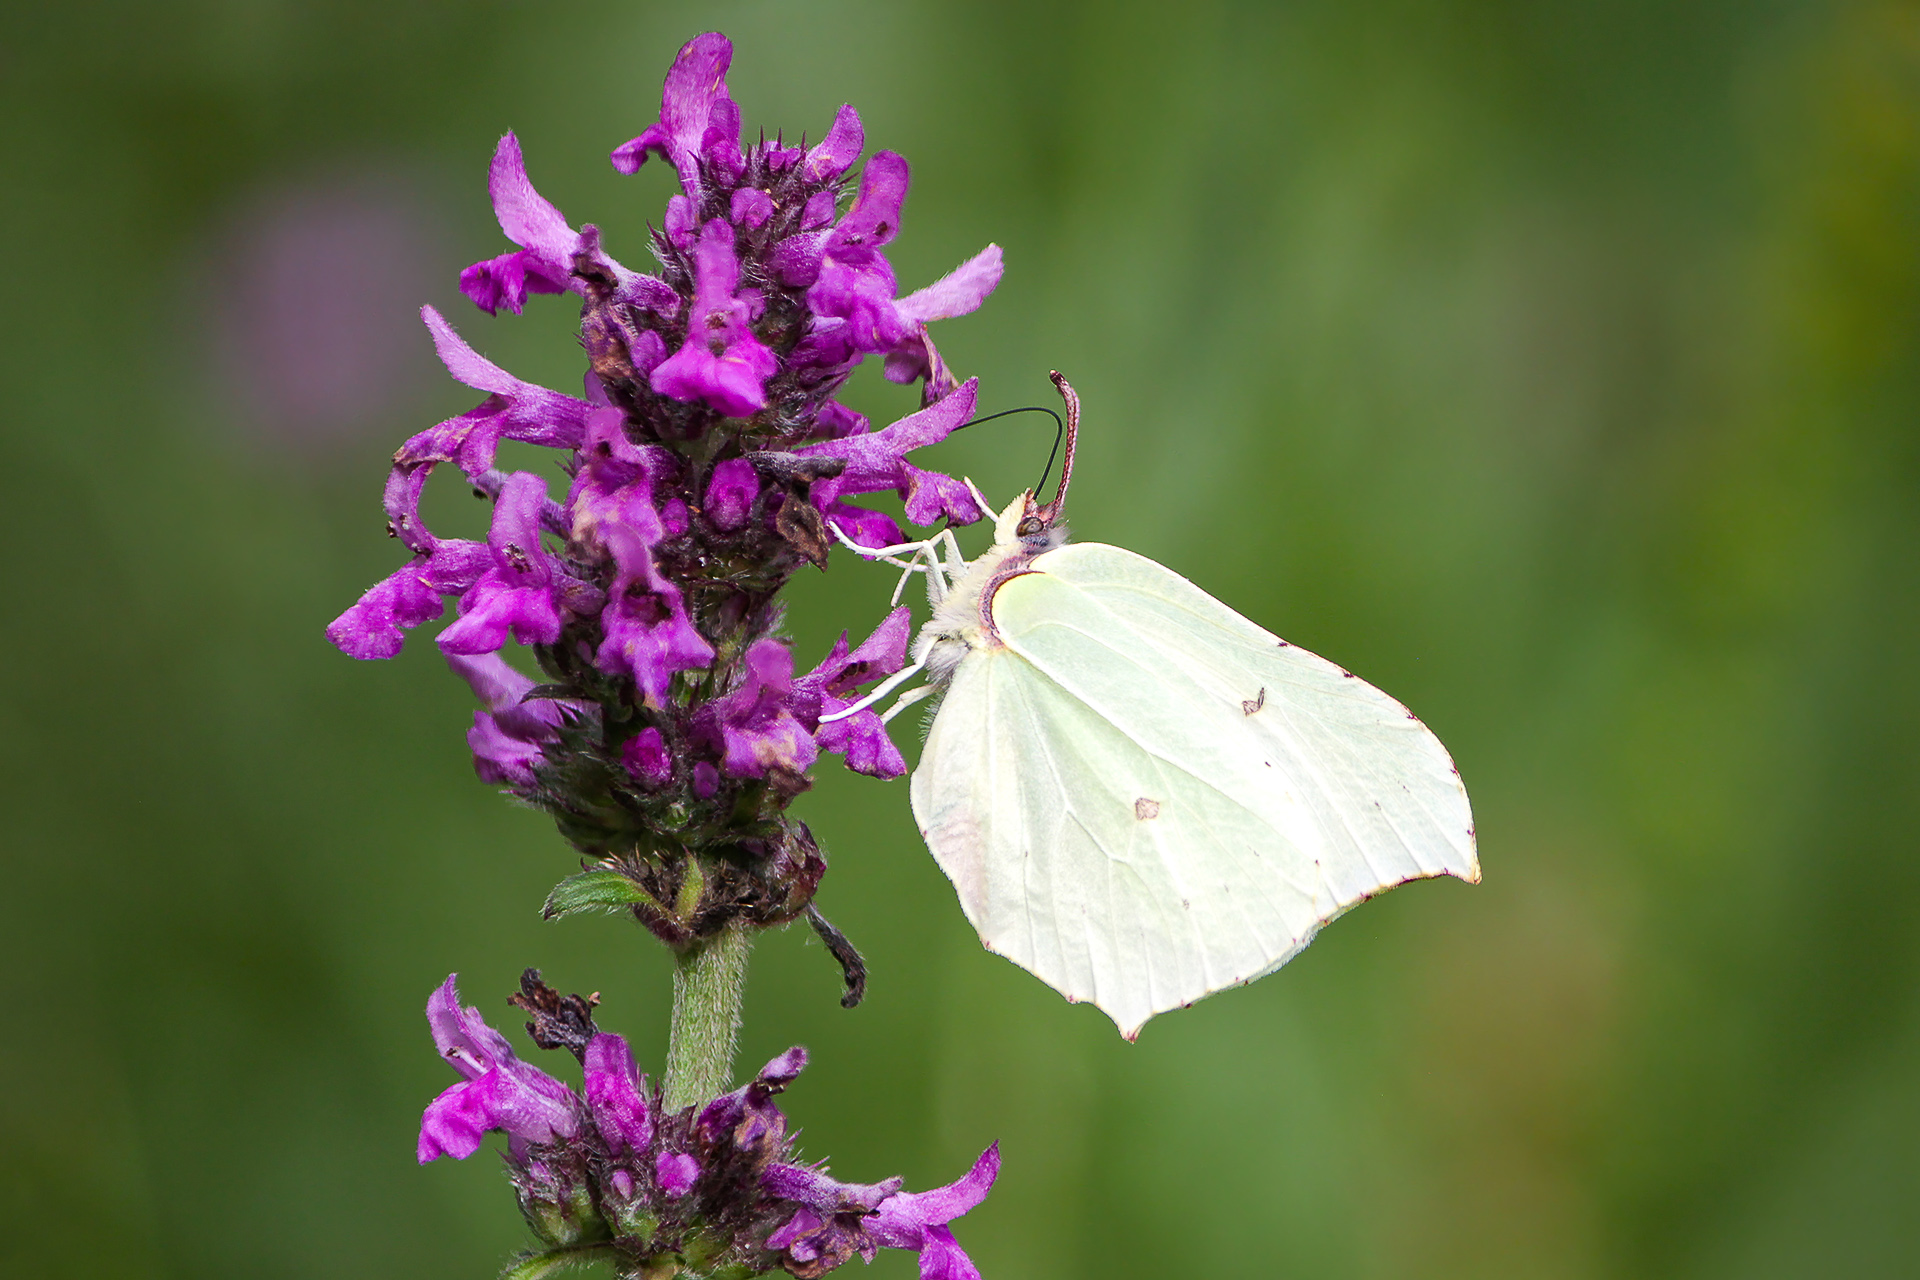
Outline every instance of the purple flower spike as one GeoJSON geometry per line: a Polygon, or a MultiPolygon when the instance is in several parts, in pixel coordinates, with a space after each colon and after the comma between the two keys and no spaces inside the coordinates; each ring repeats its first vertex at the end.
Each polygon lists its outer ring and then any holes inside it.
{"type": "MultiPolygon", "coordinates": [[[[448,372],[483,397],[471,409],[416,433],[395,453],[382,504],[405,561],[330,624],[329,639],[354,658],[394,657],[411,628],[440,619],[439,647],[482,700],[468,736],[477,772],[554,817],[564,838],[595,862],[615,864],[648,892],[633,914],[668,945],[683,948],[731,927],[771,927],[806,913],[827,866],[812,832],[788,811],[823,749],[876,778],[901,775],[906,765],[873,709],[822,723],[905,661],[906,614],[892,616],[855,650],[844,635],[824,664],[797,680],[782,628],[784,586],[806,566],[830,562],[836,533],[868,547],[905,541],[898,518],[860,505],[862,495],[895,492],[912,524],[966,523],[981,517],[960,481],[913,465],[912,450],[940,441],[974,410],[977,388],[949,373],[929,331],[935,322],[974,310],[1000,280],[1002,255],[993,245],[936,283],[900,298],[889,255],[910,185],[908,162],[889,150],[870,154],[859,112],[843,105],[815,145],[788,146],[778,131],[747,129],[728,85],[732,44],[709,32],[681,48],[665,78],[658,119],[612,156],[628,174],[657,154],[679,179],[650,240],[659,273],[639,275],[610,258],[593,223],[574,224],[533,186],[517,135],[501,136],[489,164],[489,194],[510,251],[467,268],[461,287],[484,310],[520,312],[532,292],[577,295],[584,395],[568,395],[523,381],[483,357],[430,307],[421,313],[448,372]],[[923,410],[879,430],[834,398],[870,355],[896,380],[920,380],[923,410]],[[485,542],[438,537],[427,525],[428,483],[449,463],[493,510],[485,542]],[[514,639],[535,650],[540,694],[500,653],[514,639]],[[503,441],[559,451],[547,466],[500,457],[503,441]],[[548,495],[548,465],[570,478],[562,502],[548,495]]],[[[657,1148],[592,1174],[595,1192],[615,1196],[616,1239],[652,1238],[663,1222],[657,1148]]],[[[589,1175],[561,1160],[521,1187],[543,1240],[573,1239],[599,1210],[570,1201],[589,1175]]],[[[739,1160],[716,1172],[696,1143],[701,1173],[676,1212],[690,1222],[712,1186],[741,1184],[739,1160]]],[[[859,956],[814,912],[855,1002],[864,984],[859,956]]],[[[748,1251],[727,1266],[766,1262],[748,1251]]]]}
{"type": "Polygon", "coordinates": [[[534,782],[534,767],[542,761],[545,745],[555,740],[569,713],[585,714],[586,704],[549,699],[523,700],[536,682],[518,672],[496,653],[478,656],[446,655],[450,667],[464,679],[487,709],[476,713],[468,737],[476,771],[483,781],[498,785],[529,786],[534,782]]]}
{"type": "Polygon", "coordinates": [[[452,976],[431,997],[427,1010],[437,1045],[465,1078],[427,1108],[418,1149],[423,1163],[443,1154],[470,1156],[491,1130],[508,1133],[508,1169],[527,1219],[544,1245],[557,1248],[602,1240],[622,1273],[645,1274],[681,1266],[691,1245],[703,1259],[702,1274],[759,1275],[768,1272],[770,1252],[794,1276],[817,1278],[857,1255],[870,1262],[883,1247],[917,1252],[921,1280],[980,1280],[949,1225],[984,1201],[1000,1169],[997,1144],[988,1148],[963,1178],[926,1192],[906,1192],[898,1176],[867,1184],[838,1181],[824,1165],[797,1163],[791,1131],[775,1101],[806,1067],[807,1053],[797,1046],[773,1059],[744,1087],[672,1115],[658,1112],[659,1094],[641,1075],[624,1038],[597,1030],[590,1014],[597,1000],[554,992],[529,970],[513,1003],[534,1015],[528,1027],[537,1044],[574,1051],[585,1068],[584,1098],[515,1057],[504,1038],[471,1009],[460,1007],[452,976]]]}
{"type": "Polygon", "coordinates": [[[636,173],[649,153],[658,154],[678,168],[685,191],[691,196],[700,186],[698,156],[717,103],[729,101],[725,78],[733,52],[729,39],[717,33],[703,33],[682,47],[666,77],[659,121],[611,154],[614,169],[626,174],[636,173]]]}
{"type": "Polygon", "coordinates": [[[734,294],[739,274],[732,227],[723,218],[707,222],[695,249],[695,293],[689,317],[687,337],[681,348],[653,371],[649,383],[656,392],[683,401],[702,400],[728,416],[747,417],[766,406],[765,381],[778,370],[778,359],[749,329],[753,308],[748,298],[734,294]]]}
{"type": "Polygon", "coordinates": [[[599,1033],[589,1042],[584,1059],[586,1100],[593,1120],[611,1152],[617,1155],[630,1151],[645,1152],[651,1141],[653,1130],[652,1116],[646,1097],[646,1082],[639,1074],[627,1042],[618,1035],[599,1033]]]}
{"type": "Polygon", "coordinates": [[[922,1193],[901,1192],[898,1178],[875,1184],[840,1183],[821,1169],[777,1163],[769,1164],[761,1179],[768,1194],[799,1206],[791,1218],[767,1238],[767,1244],[811,1275],[832,1268],[857,1253],[870,1262],[878,1247],[908,1249],[919,1253],[921,1280],[980,1280],[977,1269],[955,1240],[947,1224],[982,1203],[998,1174],[999,1156],[996,1143],[983,1152],[969,1173],[953,1184],[922,1193]]]}
{"type": "Polygon", "coordinates": [[[790,705],[794,696],[792,653],[787,646],[776,639],[756,640],[745,656],[745,681],[740,687],[710,704],[698,726],[705,737],[718,740],[723,771],[736,778],[762,778],[775,768],[800,775],[819,754],[813,738],[793,714],[790,705]]]}
{"type": "Polygon", "coordinates": [[[522,1142],[545,1143],[574,1137],[579,1128],[578,1099],[570,1089],[516,1057],[503,1036],[485,1023],[477,1009],[460,1007],[453,974],[428,1000],[427,1015],[437,1048],[466,1078],[434,1098],[423,1116],[417,1154],[423,1164],[445,1154],[464,1159],[479,1148],[486,1132],[501,1131],[522,1142]]]}

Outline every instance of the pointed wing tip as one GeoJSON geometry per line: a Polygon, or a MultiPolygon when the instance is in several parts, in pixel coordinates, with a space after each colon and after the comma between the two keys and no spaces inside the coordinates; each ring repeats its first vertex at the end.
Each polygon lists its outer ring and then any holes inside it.
{"type": "MultiPolygon", "coordinates": [[[[1110,1009],[1096,1000],[1086,1000],[1111,1020],[1122,1039],[1128,1044],[1136,1044],[1145,1025],[1164,1010],[1143,1010],[1138,1006],[1124,1010],[1110,1009]]],[[[1069,997],[1071,1003],[1080,1003],[1075,998],[1069,997]]]]}
{"type": "Polygon", "coordinates": [[[1468,869],[1464,872],[1454,872],[1458,877],[1470,884],[1481,884],[1481,868],[1478,856],[1476,828],[1470,826],[1467,830],[1468,869]]]}

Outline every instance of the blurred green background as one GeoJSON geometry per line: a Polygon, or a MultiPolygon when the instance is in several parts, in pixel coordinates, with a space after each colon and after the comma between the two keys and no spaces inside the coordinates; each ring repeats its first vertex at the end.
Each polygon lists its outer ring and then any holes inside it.
{"type": "MultiPolygon", "coordinates": [[[[462,740],[472,703],[421,637],[394,663],[356,665],[324,644],[322,626],[398,561],[377,505],[386,454],[408,433],[475,401],[441,374],[412,308],[433,301],[485,352],[530,380],[578,388],[570,300],[489,321],[456,296],[458,267],[504,250],[484,194],[492,144],[514,127],[540,189],[635,267],[668,188],[660,165],[623,180],[604,156],[655,118],[661,73],[685,38],[718,27],[738,44],[732,84],[749,126],[819,134],[843,100],[915,168],[896,264],[911,289],[996,240],[1009,274],[984,311],[938,332],[951,365],[983,377],[984,409],[1050,401],[1046,370],[1067,370],[1089,407],[1073,510],[1079,536],[1129,545],[1409,702],[1450,745],[1473,792],[1486,882],[1417,884],[1351,914],[1280,975],[1152,1023],[1136,1047],[978,947],[909,822],[905,790],[828,768],[800,806],[834,859],[820,899],[875,970],[867,1005],[840,1011],[833,964],[801,928],[763,942],[751,984],[743,1066],[799,1040],[816,1054],[789,1111],[842,1177],[945,1181],[998,1137],[1006,1173],[959,1234],[988,1277],[1867,1277],[1920,1275],[1920,502],[1920,11],[1913,4],[1610,0],[1579,3],[600,3],[14,2],[0,19],[0,233],[11,247],[0,336],[8,522],[0,709],[0,945],[10,1007],[0,1047],[0,1273],[25,1277],[488,1277],[523,1236],[494,1158],[414,1167],[418,1111],[449,1080],[420,1009],[447,971],[495,1018],[521,967],[604,997],[604,1021],[659,1063],[667,992],[663,956],[618,919],[541,923],[534,908],[573,862],[546,823],[473,779],[462,740]]],[[[840,562],[796,583],[791,621],[802,666],[880,615],[892,575],[840,562]]],[[[1034,481],[1048,433],[1018,419],[967,433],[925,460],[1003,494],[1034,481]]],[[[478,530],[483,512],[454,486],[435,498],[443,528],[478,530]]],[[[851,399],[889,418],[914,401],[872,373],[851,399]]]]}

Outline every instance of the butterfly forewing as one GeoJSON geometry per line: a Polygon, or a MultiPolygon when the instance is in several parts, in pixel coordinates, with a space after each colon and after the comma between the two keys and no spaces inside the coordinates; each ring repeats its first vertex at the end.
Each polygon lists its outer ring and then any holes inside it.
{"type": "Polygon", "coordinates": [[[1034,565],[1105,608],[1133,640],[1177,665],[1224,703],[1241,709],[1245,729],[1314,812],[1324,845],[1315,851],[1346,904],[1411,878],[1447,874],[1478,880],[1471,813],[1464,786],[1444,746],[1403,704],[1334,664],[1275,637],[1165,567],[1122,548],[1090,543],[1065,547],[1037,560],[1034,565]]]}
{"type": "Polygon", "coordinates": [[[916,818],[984,942],[1072,998],[1096,1003],[1130,1036],[1152,1015],[1273,970],[1306,945],[1319,925],[1364,896],[1416,875],[1470,874],[1472,855],[1464,795],[1442,748],[1396,702],[1316,658],[1286,646],[1155,563],[1114,548],[1085,543],[1046,554],[994,596],[993,618],[1006,647],[974,651],[959,665],[933,726],[911,788],[916,818]]]}

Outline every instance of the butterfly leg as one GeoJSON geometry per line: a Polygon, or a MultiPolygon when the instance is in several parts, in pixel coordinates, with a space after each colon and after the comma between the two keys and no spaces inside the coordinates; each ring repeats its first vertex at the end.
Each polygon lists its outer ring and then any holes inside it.
{"type": "Polygon", "coordinates": [[[959,549],[957,540],[951,529],[944,529],[922,543],[912,544],[915,548],[914,563],[888,559],[887,563],[896,565],[909,571],[902,575],[890,599],[890,607],[898,606],[911,573],[920,572],[927,574],[927,592],[930,604],[937,607],[951,589],[952,581],[965,571],[966,561],[959,549]],[[916,563],[924,554],[926,563],[916,563]],[[942,548],[946,552],[943,563],[942,548]]]}
{"type": "Polygon", "coordinates": [[[883,723],[889,722],[908,707],[934,693],[938,686],[931,684],[927,684],[909,690],[902,694],[895,702],[881,717],[883,723]]]}
{"type": "Polygon", "coordinates": [[[888,563],[896,564],[908,570],[897,583],[890,600],[890,607],[898,606],[912,572],[921,572],[927,575],[927,591],[930,603],[937,606],[950,589],[950,581],[943,569],[938,549],[942,539],[957,546],[950,531],[945,530],[918,545],[912,564],[889,560],[888,563]],[[926,563],[916,563],[924,554],[926,563]]]}
{"type": "Polygon", "coordinates": [[[848,717],[871,706],[885,697],[902,684],[919,673],[925,664],[923,659],[911,664],[887,679],[861,698],[848,706],[832,713],[820,717],[820,724],[831,723],[848,717]]]}
{"type": "Polygon", "coordinates": [[[937,607],[949,592],[954,581],[965,572],[968,563],[960,551],[956,536],[950,528],[942,530],[927,541],[928,572],[928,592],[930,604],[937,607]]]}
{"type": "Polygon", "coordinates": [[[932,540],[923,540],[876,548],[866,546],[851,539],[838,525],[828,522],[828,527],[837,540],[864,559],[879,560],[894,564],[904,563],[893,558],[902,553],[912,552],[917,554],[925,550],[932,540]]]}
{"type": "Polygon", "coordinates": [[[945,530],[944,545],[946,556],[945,572],[949,585],[964,576],[968,567],[968,560],[961,551],[957,540],[950,530],[945,530]]]}
{"type": "Polygon", "coordinates": [[[854,541],[830,520],[827,525],[835,538],[864,559],[883,562],[903,570],[903,575],[892,596],[891,605],[898,605],[909,575],[916,572],[927,574],[929,601],[937,606],[950,590],[951,583],[965,573],[968,563],[951,528],[943,529],[928,539],[877,548],[866,547],[854,541]],[[912,553],[908,561],[895,558],[901,553],[912,553]]]}
{"type": "Polygon", "coordinates": [[[975,502],[983,518],[991,520],[995,516],[997,510],[982,493],[969,477],[963,477],[963,482],[969,493],[975,502]]]}
{"type": "MultiPolygon", "coordinates": [[[[907,584],[914,572],[928,572],[927,566],[916,564],[906,564],[901,567],[906,569],[898,581],[891,595],[889,603],[890,608],[898,606],[907,584]]],[[[901,564],[897,560],[888,563],[901,564]]]]}
{"type": "Polygon", "coordinates": [[[829,521],[827,525],[838,541],[866,560],[882,562],[903,569],[903,574],[893,593],[891,605],[897,605],[910,575],[916,572],[929,572],[928,566],[917,562],[924,554],[933,560],[933,539],[919,541],[878,548],[867,547],[852,540],[833,522],[829,521]],[[897,554],[912,552],[911,560],[897,559],[897,554]]]}

